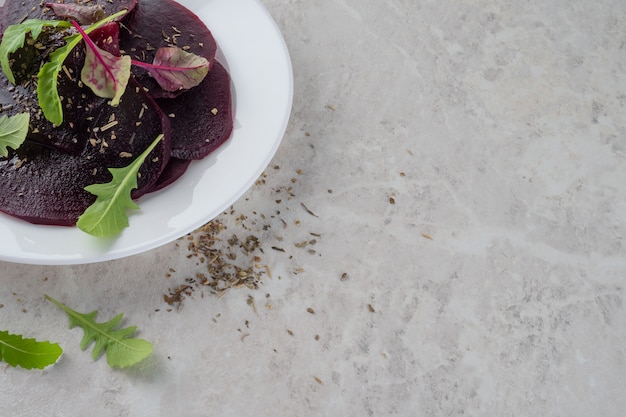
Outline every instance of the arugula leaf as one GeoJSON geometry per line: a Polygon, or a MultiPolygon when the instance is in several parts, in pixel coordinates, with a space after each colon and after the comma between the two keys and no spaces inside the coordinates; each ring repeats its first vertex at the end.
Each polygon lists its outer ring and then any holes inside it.
{"type": "Polygon", "coordinates": [[[137,363],[149,356],[153,350],[153,345],[144,339],[130,338],[136,332],[136,326],[116,329],[123,318],[123,313],[119,314],[109,321],[104,323],[95,323],[98,312],[94,311],[90,313],[79,313],[47,295],[44,297],[67,313],[70,321],[69,325],[70,329],[78,326],[82,328],[84,332],[80,347],[84,351],[92,342],[96,342],[92,354],[92,359],[97,360],[105,350],[108,366],[123,368],[137,363]]]}
{"type": "Polygon", "coordinates": [[[74,19],[83,24],[91,24],[96,22],[105,17],[105,8],[101,5],[86,5],[74,3],[46,3],[45,6],[51,9],[57,16],[61,17],[74,19]]]}
{"type": "Polygon", "coordinates": [[[40,69],[38,76],[37,93],[39,104],[47,120],[58,126],[63,123],[63,113],[62,104],[58,92],[57,83],[57,79],[62,67],[64,61],[73,49],[81,40],[80,36],[73,35],[73,36],[66,38],[67,44],[57,49],[50,54],[50,61],[43,65],[40,69]]]}
{"type": "MultiPolygon", "coordinates": [[[[82,39],[81,36],[74,35],[66,38],[66,45],[57,49],[50,54],[50,60],[41,67],[38,76],[37,94],[40,106],[47,120],[58,126],[63,123],[63,113],[62,104],[58,93],[57,82],[58,76],[62,69],[63,64],[65,60],[82,39]]],[[[125,9],[95,23],[83,31],[87,34],[126,13],[125,9]]]]}
{"type": "Polygon", "coordinates": [[[4,116],[0,117],[0,155],[7,157],[8,155],[8,151],[7,147],[10,147],[16,151],[26,138],[28,132],[30,119],[30,113],[20,113],[13,116],[4,116]]]}
{"type": "Polygon", "coordinates": [[[150,73],[164,90],[172,92],[184,89],[189,89],[199,85],[208,73],[210,64],[208,60],[204,57],[187,52],[180,48],[176,47],[162,47],[157,50],[152,64],[137,61],[133,61],[134,65],[144,68],[150,73]]]}
{"type": "Polygon", "coordinates": [[[108,168],[113,177],[111,182],[103,184],[94,184],[87,186],[85,190],[97,196],[96,201],[84,211],[77,221],[77,227],[87,233],[97,237],[109,237],[119,234],[128,224],[127,209],[139,209],[138,205],[131,199],[131,191],[137,187],[137,174],[146,157],[156,146],[163,137],[161,133],[147,149],[128,166],[121,168],[108,168]]]}
{"type": "Polygon", "coordinates": [[[87,46],[84,65],[81,72],[81,81],[91,89],[93,93],[100,97],[112,99],[109,105],[117,106],[127,86],[130,77],[131,61],[130,56],[123,56],[119,57],[99,48],[76,22],[71,22],[80,33],[87,46]]]}
{"type": "Polygon", "coordinates": [[[41,342],[34,339],[23,338],[23,336],[11,334],[6,331],[0,331],[0,358],[13,367],[19,366],[25,369],[42,369],[52,364],[56,363],[63,352],[62,348],[58,344],[45,341],[41,342]]]}
{"type": "Polygon", "coordinates": [[[44,27],[64,27],[66,28],[71,26],[69,22],[64,21],[29,19],[21,23],[8,26],[4,32],[2,38],[0,45],[0,61],[2,69],[9,81],[15,85],[15,78],[10,66],[10,62],[9,55],[15,52],[24,46],[26,34],[30,32],[33,40],[37,39],[41,33],[44,27]]]}

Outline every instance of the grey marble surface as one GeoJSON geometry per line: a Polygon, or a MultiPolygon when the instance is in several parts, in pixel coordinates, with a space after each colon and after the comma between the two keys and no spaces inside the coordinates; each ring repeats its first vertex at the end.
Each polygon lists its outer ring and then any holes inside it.
{"type": "Polygon", "coordinates": [[[0,264],[0,324],[9,331],[60,342],[66,351],[58,364],[39,372],[0,365],[0,416],[615,416],[626,416],[626,322],[623,281],[626,277],[626,3],[620,0],[584,1],[263,0],[283,33],[291,53],[295,82],[294,109],[284,141],[262,178],[219,220],[226,228],[215,235],[214,247],[229,254],[229,239],[256,237],[260,246],[251,257],[239,252],[234,264],[258,273],[258,288],[234,288],[215,296],[210,287],[186,280],[208,272],[207,265],[188,245],[203,240],[201,233],[130,258],[96,264],[59,267],[0,264]],[[103,357],[95,362],[79,348],[81,329],[68,330],[66,316],[42,298],[48,293],[81,311],[99,310],[102,320],[124,311],[127,325],[138,325],[139,335],[154,342],[155,353],[141,365],[125,370],[110,370],[103,357]],[[162,296],[186,283],[192,287],[180,305],[167,305],[162,296]]]}

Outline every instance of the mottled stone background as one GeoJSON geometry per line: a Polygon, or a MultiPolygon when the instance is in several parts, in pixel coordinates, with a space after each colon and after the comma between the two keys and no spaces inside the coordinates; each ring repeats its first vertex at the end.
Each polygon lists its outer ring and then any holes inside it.
{"type": "MultiPolygon", "coordinates": [[[[588,1],[262,0],[284,34],[292,58],[295,82],[293,114],[283,143],[262,179],[219,220],[226,226],[217,244],[227,248],[227,238],[257,236],[261,246],[256,262],[264,265],[258,289],[234,288],[217,297],[196,284],[178,308],[165,303],[162,295],[208,269],[188,249],[186,239],[128,259],[84,266],[52,267],[0,264],[0,328],[62,343],[66,353],[58,364],[40,373],[0,366],[0,416],[461,416],[626,416],[626,318],[623,299],[626,274],[626,3],[622,0],[588,1]],[[154,356],[129,371],[114,371],[79,350],[81,330],[67,330],[67,318],[42,298],[47,293],[82,311],[99,310],[102,321],[121,311],[155,347],[154,356]]],[[[246,267],[251,261],[242,255],[235,261],[246,267]]]]}

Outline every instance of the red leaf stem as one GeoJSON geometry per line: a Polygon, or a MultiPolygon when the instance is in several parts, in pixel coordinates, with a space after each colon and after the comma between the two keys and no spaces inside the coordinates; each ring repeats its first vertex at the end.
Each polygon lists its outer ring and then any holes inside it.
{"type": "Polygon", "coordinates": [[[140,61],[132,60],[131,63],[136,66],[148,69],[150,68],[163,70],[170,71],[184,71],[197,69],[198,68],[202,66],[200,65],[193,67],[174,67],[161,65],[157,65],[144,62],[140,61]]]}
{"type": "Polygon", "coordinates": [[[106,63],[100,53],[97,47],[93,41],[89,36],[76,21],[72,20],[71,23],[78,31],[85,42],[94,53],[94,54],[98,60],[105,69],[108,74],[113,80],[116,86],[117,84],[117,80],[115,76],[110,68],[106,63]]]}

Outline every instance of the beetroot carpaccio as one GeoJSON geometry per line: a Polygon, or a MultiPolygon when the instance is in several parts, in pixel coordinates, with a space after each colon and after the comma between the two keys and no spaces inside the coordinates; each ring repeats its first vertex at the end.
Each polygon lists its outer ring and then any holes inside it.
{"type": "MultiPolygon", "coordinates": [[[[137,188],[132,191],[131,198],[136,199],[147,193],[169,186],[183,175],[192,160],[204,158],[220,146],[231,136],[233,125],[230,77],[225,67],[215,60],[217,45],[209,29],[195,14],[172,0],[93,0],[88,3],[101,8],[107,16],[123,10],[130,10],[119,22],[108,23],[88,35],[97,45],[114,55],[130,55],[133,60],[151,63],[157,48],[175,46],[205,58],[209,63],[209,72],[197,87],[180,91],[165,91],[144,68],[133,66],[130,79],[118,106],[111,106],[108,99],[97,96],[78,79],[86,56],[83,42],[68,55],[56,83],[63,106],[63,123],[57,127],[43,116],[37,97],[37,70],[55,48],[64,45],[66,33],[44,29],[36,42],[26,42],[23,47],[11,55],[15,85],[0,71],[0,116],[12,116],[28,110],[31,115],[26,141],[16,150],[10,149],[8,157],[0,156],[0,211],[35,224],[73,226],[84,211],[95,201],[96,197],[84,189],[88,185],[106,183],[112,179],[108,169],[128,166],[134,156],[141,154],[160,133],[164,137],[146,158],[139,171],[137,188]]],[[[10,26],[28,19],[61,20],[45,3],[39,1],[7,0],[0,10],[0,28],[3,32],[10,26]]]]}

